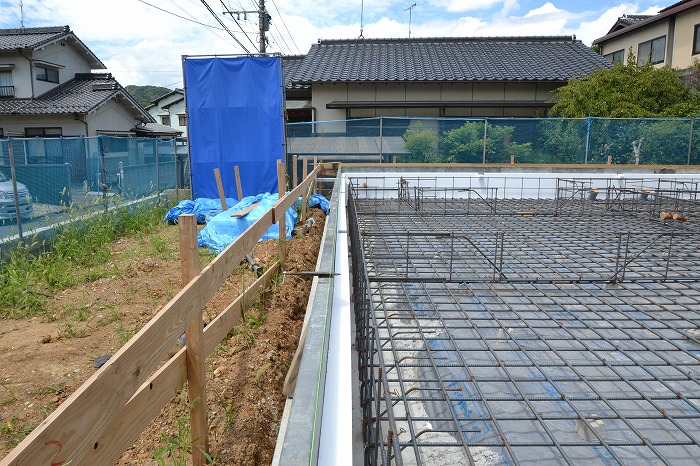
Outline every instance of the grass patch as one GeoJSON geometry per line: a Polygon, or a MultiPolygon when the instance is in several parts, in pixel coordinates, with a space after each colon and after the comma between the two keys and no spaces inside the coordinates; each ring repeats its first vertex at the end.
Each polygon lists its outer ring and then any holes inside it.
{"type": "MultiPolygon", "coordinates": [[[[120,237],[150,234],[160,228],[167,228],[162,219],[167,209],[166,205],[155,203],[145,203],[133,209],[120,208],[79,221],[70,223],[57,230],[55,239],[50,248],[40,253],[31,252],[38,245],[17,248],[10,253],[9,258],[0,264],[0,318],[19,318],[46,315],[47,301],[56,291],[108,276],[118,276],[122,273],[112,257],[111,242],[120,237]]],[[[153,239],[150,247],[166,255],[167,247],[164,241],[153,239]]]]}
{"type": "Polygon", "coordinates": [[[21,423],[17,418],[13,418],[4,424],[0,423],[0,437],[7,443],[10,448],[13,448],[27,436],[36,426],[35,424],[27,422],[21,423]]]}

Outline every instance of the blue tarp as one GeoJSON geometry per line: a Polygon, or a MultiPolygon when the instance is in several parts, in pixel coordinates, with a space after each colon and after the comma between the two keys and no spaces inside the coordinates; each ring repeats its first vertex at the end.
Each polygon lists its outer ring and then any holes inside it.
{"type": "Polygon", "coordinates": [[[324,212],[327,216],[329,214],[330,204],[329,200],[326,199],[323,195],[319,194],[314,194],[309,197],[307,204],[308,208],[309,207],[319,206],[324,212]]]}
{"type": "MultiPolygon", "coordinates": [[[[217,255],[230,244],[275,204],[278,198],[277,194],[266,193],[247,197],[230,209],[211,218],[205,227],[199,232],[198,241],[200,247],[206,247],[217,255]],[[257,202],[260,203],[253,209],[241,217],[232,217],[231,215],[248,207],[257,202]]],[[[298,219],[297,213],[293,205],[285,212],[285,232],[287,238],[291,238],[291,233],[298,219]]],[[[260,240],[277,239],[279,230],[278,224],[274,224],[267,231],[260,240]]]]}
{"type": "MultiPolygon", "coordinates": [[[[207,223],[209,219],[222,211],[221,203],[219,199],[200,198],[193,200],[184,200],[179,203],[168,211],[163,220],[173,224],[177,224],[177,218],[182,214],[195,214],[197,218],[197,223],[202,224],[207,223]]],[[[226,198],[227,206],[237,204],[238,201],[232,198],[226,198]]]]}
{"type": "Polygon", "coordinates": [[[283,160],[284,125],[282,107],[281,57],[184,57],[185,92],[188,115],[188,130],[191,164],[193,197],[216,198],[218,194],[214,176],[214,168],[220,168],[225,196],[236,196],[234,165],[239,166],[244,196],[248,194],[277,191],[277,160],[283,160]]]}

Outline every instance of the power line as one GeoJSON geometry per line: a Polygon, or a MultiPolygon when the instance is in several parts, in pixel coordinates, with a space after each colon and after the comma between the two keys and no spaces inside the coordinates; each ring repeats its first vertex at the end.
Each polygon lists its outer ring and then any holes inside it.
{"type": "MultiPolygon", "coordinates": [[[[278,16],[282,22],[282,23],[297,51],[300,52],[301,50],[296,43],[291,33],[287,27],[286,23],[283,18],[274,0],[272,0],[272,3],[274,7],[277,12],[278,16]]],[[[288,48],[291,53],[291,50],[288,46],[288,48]]],[[[282,36],[281,33],[280,36],[282,36]]],[[[286,45],[286,40],[285,43],[286,45]]]]}
{"type": "Polygon", "coordinates": [[[224,4],[223,0],[220,0],[220,2],[224,8],[225,9],[224,14],[229,13],[229,14],[234,21],[238,26],[240,30],[244,33],[246,37],[254,48],[256,47],[255,43],[251,40],[247,33],[245,32],[240,24],[236,18],[235,19],[232,13],[227,6],[227,5],[224,4]]]}
{"type": "Polygon", "coordinates": [[[248,55],[250,52],[233,34],[226,26],[223,22],[207,3],[206,0],[201,0],[202,3],[217,21],[229,34],[248,55]]]}
{"type": "Polygon", "coordinates": [[[140,2],[163,12],[179,18],[188,21],[210,28],[220,30],[225,30],[225,28],[218,27],[200,22],[196,20],[182,16],[147,2],[144,0],[138,0],[140,2]]]}

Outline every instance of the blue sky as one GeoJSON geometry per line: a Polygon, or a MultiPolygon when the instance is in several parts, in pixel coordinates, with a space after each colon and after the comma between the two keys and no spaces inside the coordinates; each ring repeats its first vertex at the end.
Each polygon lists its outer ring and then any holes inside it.
{"type": "MultiPolygon", "coordinates": [[[[676,1],[530,0],[382,0],[270,0],[266,0],[266,7],[272,19],[268,51],[303,55],[317,39],[351,39],[363,34],[365,38],[408,37],[410,20],[411,37],[549,35],[575,35],[586,44],[606,33],[620,15],[627,14],[653,14],[676,1]]],[[[26,27],[69,25],[76,34],[103,61],[122,84],[149,84],[170,87],[182,86],[181,55],[237,54],[255,50],[258,42],[256,15],[241,16],[237,25],[230,15],[222,15],[225,8],[231,11],[257,9],[258,0],[206,0],[236,39],[224,31],[200,0],[45,0],[0,0],[0,28],[20,28],[20,2],[26,27]]]]}

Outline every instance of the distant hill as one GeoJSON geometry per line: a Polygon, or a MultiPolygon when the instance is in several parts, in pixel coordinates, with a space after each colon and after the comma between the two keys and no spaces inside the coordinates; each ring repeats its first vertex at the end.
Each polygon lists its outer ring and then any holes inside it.
{"type": "Polygon", "coordinates": [[[143,85],[145,86],[133,85],[127,85],[125,88],[129,94],[135,98],[144,108],[152,101],[157,98],[170,92],[171,92],[171,89],[159,86],[143,85]]]}

